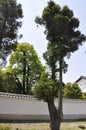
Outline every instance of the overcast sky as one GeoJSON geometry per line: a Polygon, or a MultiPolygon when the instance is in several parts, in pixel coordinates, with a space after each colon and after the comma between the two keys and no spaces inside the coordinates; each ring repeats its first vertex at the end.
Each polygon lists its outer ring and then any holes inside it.
{"type": "MultiPolygon", "coordinates": [[[[27,42],[33,45],[34,47],[34,48],[38,54],[38,55],[41,59],[42,63],[44,63],[43,57],[42,56],[43,52],[45,52],[47,44],[47,41],[45,36],[43,32],[45,32],[44,31],[43,27],[39,27],[38,29],[34,21],[36,16],[41,16],[42,12],[44,8],[45,7],[46,7],[48,0],[17,0],[17,2],[22,4],[23,13],[24,17],[22,20],[22,24],[23,23],[21,30],[20,28],[20,33],[24,34],[23,35],[23,38],[18,42],[27,42]]],[[[86,43],[84,43],[83,46],[80,46],[79,50],[71,55],[70,59],[67,60],[68,66],[68,70],[64,76],[63,75],[63,80],[65,83],[69,82],[73,82],[77,80],[81,75],[84,76],[86,76],[86,43]]],[[[83,0],[83,3],[82,0],[53,0],[62,7],[65,5],[66,5],[71,9],[73,10],[74,14],[74,16],[78,18],[80,22],[79,30],[84,34],[86,35],[86,4],[86,0],[83,0]]]]}

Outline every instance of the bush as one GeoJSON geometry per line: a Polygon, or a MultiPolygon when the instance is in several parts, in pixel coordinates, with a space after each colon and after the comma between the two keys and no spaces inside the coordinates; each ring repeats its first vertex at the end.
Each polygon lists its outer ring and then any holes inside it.
{"type": "Polygon", "coordinates": [[[79,88],[77,83],[72,83],[74,84],[71,83],[67,83],[64,88],[64,97],[67,98],[77,99],[81,99],[82,97],[82,93],[80,89],[81,88],[79,88]]]}

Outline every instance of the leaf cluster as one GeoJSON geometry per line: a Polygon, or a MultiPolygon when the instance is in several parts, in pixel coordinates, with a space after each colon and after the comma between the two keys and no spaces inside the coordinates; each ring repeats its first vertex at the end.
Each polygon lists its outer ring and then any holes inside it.
{"type": "Polygon", "coordinates": [[[36,85],[33,91],[34,94],[36,98],[38,98],[40,100],[45,100],[43,101],[48,102],[54,99],[54,97],[58,96],[59,82],[57,81],[53,81],[53,80],[49,78],[47,73],[43,73],[41,76],[39,83],[36,85]]]}

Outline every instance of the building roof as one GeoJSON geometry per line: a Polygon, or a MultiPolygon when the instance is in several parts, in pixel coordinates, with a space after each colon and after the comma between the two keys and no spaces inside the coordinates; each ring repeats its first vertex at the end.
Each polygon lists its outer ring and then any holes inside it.
{"type": "Polygon", "coordinates": [[[86,76],[81,76],[74,82],[78,82],[82,79],[86,79],[86,76]]]}
{"type": "Polygon", "coordinates": [[[28,95],[19,94],[9,93],[0,92],[0,97],[15,98],[28,99],[36,99],[34,96],[28,95]]]}

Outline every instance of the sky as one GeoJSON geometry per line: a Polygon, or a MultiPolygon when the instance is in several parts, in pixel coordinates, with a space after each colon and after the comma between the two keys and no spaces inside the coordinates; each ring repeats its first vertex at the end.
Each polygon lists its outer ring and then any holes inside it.
{"type": "MultiPolygon", "coordinates": [[[[47,46],[47,42],[46,37],[44,34],[44,28],[42,27],[37,28],[36,23],[34,21],[36,16],[41,16],[43,10],[47,5],[48,0],[17,0],[17,3],[21,3],[22,4],[23,14],[24,16],[22,20],[22,26],[20,30],[19,28],[19,33],[23,34],[23,36],[19,42],[27,42],[33,45],[35,49],[43,64],[45,63],[45,62],[42,55],[46,50],[47,46]]],[[[63,81],[64,83],[71,82],[73,83],[74,82],[81,76],[86,76],[86,46],[86,42],[82,44],[84,45],[82,46],[80,46],[78,51],[74,52],[69,59],[65,61],[68,63],[68,70],[63,76],[63,81]]],[[[79,19],[80,22],[79,29],[82,33],[86,35],[86,14],[85,16],[86,10],[86,1],[84,0],[83,1],[82,3],[82,0],[54,0],[56,4],[59,4],[62,8],[65,4],[66,5],[72,10],[73,10],[74,16],[79,19]]]]}

